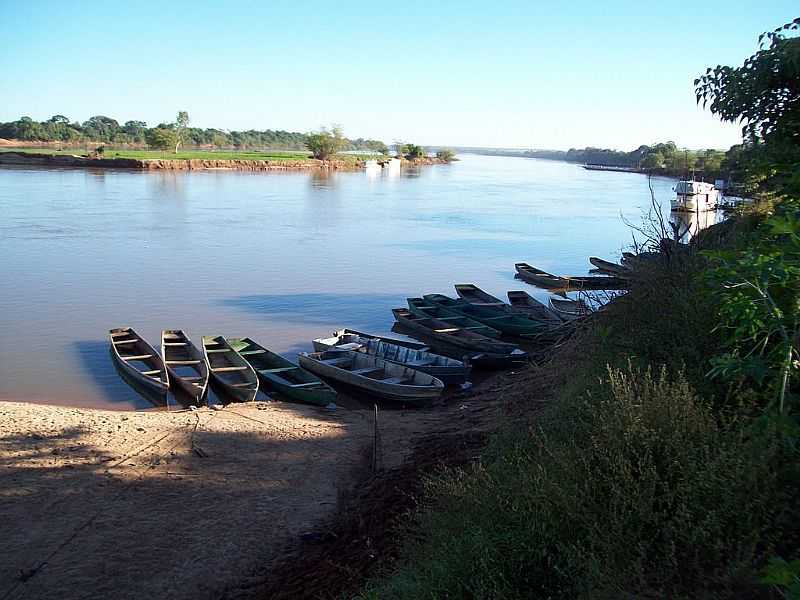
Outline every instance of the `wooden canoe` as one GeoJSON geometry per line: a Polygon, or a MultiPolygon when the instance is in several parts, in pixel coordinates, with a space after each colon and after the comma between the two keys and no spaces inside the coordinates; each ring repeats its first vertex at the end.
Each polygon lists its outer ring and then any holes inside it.
{"type": "Polygon", "coordinates": [[[454,326],[451,322],[418,316],[405,308],[391,309],[397,322],[412,335],[428,342],[435,351],[455,358],[467,356],[470,363],[476,366],[490,368],[504,368],[514,364],[527,362],[528,357],[527,353],[513,345],[490,338],[472,331],[454,326]]]}
{"type": "Polygon", "coordinates": [[[161,336],[161,351],[164,362],[169,373],[169,377],[174,391],[179,390],[199,405],[205,398],[209,379],[208,365],[203,354],[191,341],[187,334],[181,330],[163,330],[161,336]]]}
{"type": "Polygon", "coordinates": [[[336,401],[337,392],[312,373],[298,366],[282,356],[271,351],[249,338],[230,338],[228,341],[233,349],[246,359],[256,372],[264,389],[272,390],[287,398],[301,402],[319,406],[328,406],[336,401]]]}
{"type": "Polygon", "coordinates": [[[517,263],[515,267],[519,278],[540,288],[565,291],[596,290],[609,290],[626,289],[629,285],[628,280],[618,277],[604,277],[596,276],[562,277],[551,274],[531,266],[526,263],[517,263]]]}
{"type": "Polygon", "coordinates": [[[477,333],[484,336],[492,338],[500,338],[502,334],[500,330],[489,326],[481,322],[452,310],[448,308],[431,303],[422,298],[407,298],[408,307],[411,312],[420,317],[427,318],[432,318],[449,323],[453,326],[477,333]]]}
{"type": "Polygon", "coordinates": [[[373,356],[427,373],[440,380],[446,385],[455,385],[462,384],[468,381],[470,366],[462,361],[436,354],[426,350],[410,348],[372,337],[365,337],[354,334],[342,333],[329,338],[320,338],[313,340],[314,351],[319,352],[340,349],[362,352],[373,356]]]}
{"type": "Polygon", "coordinates": [[[344,350],[331,351],[299,354],[299,360],[302,367],[326,379],[344,384],[379,398],[415,405],[420,405],[437,398],[441,395],[444,388],[443,382],[426,373],[372,356],[364,353],[344,350]]]}
{"type": "Polygon", "coordinates": [[[526,313],[530,316],[528,317],[553,326],[563,323],[563,319],[553,310],[524,291],[510,291],[507,293],[510,303],[518,310],[526,313]]]}
{"type": "Polygon", "coordinates": [[[234,350],[223,336],[202,336],[203,349],[212,380],[222,394],[232,401],[247,402],[254,400],[258,392],[259,382],[256,372],[244,358],[234,350]]]}
{"type": "Polygon", "coordinates": [[[614,276],[618,276],[623,278],[627,278],[631,275],[631,271],[629,267],[615,263],[596,257],[590,257],[589,262],[596,267],[596,270],[606,275],[614,276]]]}
{"type": "Polygon", "coordinates": [[[564,317],[571,320],[585,316],[594,311],[582,300],[551,298],[550,300],[550,304],[553,310],[564,317]]]}
{"type": "Polygon", "coordinates": [[[111,329],[109,333],[112,351],[112,355],[123,373],[129,377],[132,383],[139,385],[149,392],[162,396],[167,394],[169,387],[169,378],[167,370],[161,357],[156,350],[133,329],[129,327],[111,329]]]}
{"type": "Polygon", "coordinates": [[[534,337],[544,332],[541,324],[526,317],[510,314],[495,306],[478,306],[461,299],[456,299],[440,294],[427,294],[422,298],[431,305],[438,306],[451,311],[459,315],[473,319],[506,335],[521,337],[534,337]]]}

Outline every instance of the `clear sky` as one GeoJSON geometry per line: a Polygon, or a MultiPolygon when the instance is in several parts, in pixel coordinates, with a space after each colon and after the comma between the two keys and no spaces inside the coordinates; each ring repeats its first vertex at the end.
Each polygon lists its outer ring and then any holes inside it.
{"type": "Polygon", "coordinates": [[[626,149],[670,138],[681,146],[725,148],[739,140],[738,126],[724,125],[695,105],[692,80],[708,66],[720,64],[738,65],[756,49],[758,35],[800,15],[797,0],[722,0],[655,2],[602,0],[496,2],[448,1],[307,2],[274,0],[213,2],[167,0],[127,2],[0,0],[0,122],[26,115],[40,121],[58,113],[79,121],[100,113],[121,121],[144,120],[150,125],[173,119],[178,110],[188,110],[194,126],[230,129],[277,129],[307,131],[329,123],[342,123],[346,135],[429,144],[566,149],[590,145],[626,149]]]}

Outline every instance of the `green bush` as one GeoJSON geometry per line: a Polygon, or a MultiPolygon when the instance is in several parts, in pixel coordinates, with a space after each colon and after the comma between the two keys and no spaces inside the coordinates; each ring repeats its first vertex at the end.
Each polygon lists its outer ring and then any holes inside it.
{"type": "Polygon", "coordinates": [[[496,438],[478,466],[444,473],[429,483],[428,500],[416,520],[416,540],[406,547],[401,569],[367,588],[364,598],[507,598],[734,597],[740,586],[753,581],[754,566],[771,546],[772,529],[777,519],[777,478],[772,467],[778,446],[749,439],[732,427],[717,423],[709,405],[697,396],[683,376],[631,369],[613,370],[587,394],[566,399],[552,407],[537,430],[516,431],[496,438]]]}

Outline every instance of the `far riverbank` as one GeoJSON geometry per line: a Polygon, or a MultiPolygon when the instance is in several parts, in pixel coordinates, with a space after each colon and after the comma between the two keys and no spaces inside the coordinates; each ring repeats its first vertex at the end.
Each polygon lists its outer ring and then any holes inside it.
{"type": "MultiPolygon", "coordinates": [[[[113,158],[17,151],[0,152],[0,164],[52,167],[105,168],[115,169],[187,171],[196,170],[286,171],[321,170],[361,170],[367,167],[367,159],[360,157],[345,157],[328,160],[319,160],[311,158],[284,158],[262,160],[256,159],[172,158],[144,159],[117,157],[113,158]]],[[[433,157],[412,160],[401,159],[401,165],[422,165],[443,164],[448,161],[433,157]]],[[[389,159],[376,159],[379,164],[388,162],[389,159]]]]}

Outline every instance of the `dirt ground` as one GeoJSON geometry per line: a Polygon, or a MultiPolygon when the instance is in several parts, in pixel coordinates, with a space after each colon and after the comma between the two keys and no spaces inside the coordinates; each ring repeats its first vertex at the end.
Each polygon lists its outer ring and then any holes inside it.
{"type": "Polygon", "coordinates": [[[319,524],[334,517],[344,496],[358,493],[357,485],[371,477],[374,459],[381,473],[400,467],[421,440],[456,433],[489,429],[502,410],[498,400],[514,387],[514,374],[507,374],[436,407],[422,410],[380,411],[377,444],[373,411],[340,408],[335,411],[276,402],[230,405],[224,409],[175,412],[120,412],[0,402],[0,600],[44,598],[76,599],[97,598],[219,598],[264,588],[288,552],[319,538],[319,524]]]}

